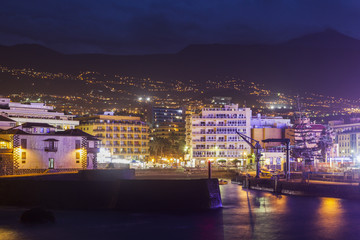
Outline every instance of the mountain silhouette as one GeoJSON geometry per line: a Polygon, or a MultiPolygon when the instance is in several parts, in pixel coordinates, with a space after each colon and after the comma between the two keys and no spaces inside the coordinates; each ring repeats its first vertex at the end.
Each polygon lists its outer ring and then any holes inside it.
{"type": "Polygon", "coordinates": [[[329,29],[322,32],[305,35],[280,44],[268,45],[205,44],[191,45],[174,54],[161,54],[126,56],[120,55],[92,54],[63,54],[42,46],[25,44],[12,46],[0,46],[0,65],[11,67],[27,67],[42,71],[73,73],[78,73],[82,71],[96,71],[108,74],[120,74],[132,76],[148,77],[165,81],[178,79],[187,82],[192,80],[206,85],[206,80],[213,80],[228,76],[232,76],[249,81],[261,83],[273,90],[298,92],[303,91],[309,91],[338,96],[344,96],[354,98],[358,98],[357,90],[360,86],[358,79],[360,75],[360,69],[358,65],[360,61],[360,40],[345,35],[334,30],[329,29]]]}

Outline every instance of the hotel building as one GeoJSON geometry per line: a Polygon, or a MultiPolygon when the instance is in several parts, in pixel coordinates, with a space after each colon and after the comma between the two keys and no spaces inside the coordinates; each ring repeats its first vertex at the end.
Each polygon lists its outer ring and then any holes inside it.
{"type": "Polygon", "coordinates": [[[105,151],[110,154],[111,160],[125,160],[129,161],[134,160],[145,160],[149,155],[149,126],[144,122],[140,121],[140,117],[122,116],[114,116],[112,112],[107,115],[96,115],[80,119],[80,125],[76,127],[81,130],[100,139],[101,139],[101,152],[105,151]]]}
{"type": "Polygon", "coordinates": [[[208,160],[213,161],[216,163],[224,162],[229,165],[232,164],[231,161],[236,159],[241,161],[243,165],[246,161],[247,155],[251,153],[251,147],[235,132],[237,131],[245,135],[250,137],[251,117],[252,113],[250,108],[239,108],[237,104],[227,105],[223,108],[203,108],[200,114],[193,114],[187,118],[186,127],[186,135],[187,151],[189,151],[189,158],[193,166],[205,166],[208,160]]]}

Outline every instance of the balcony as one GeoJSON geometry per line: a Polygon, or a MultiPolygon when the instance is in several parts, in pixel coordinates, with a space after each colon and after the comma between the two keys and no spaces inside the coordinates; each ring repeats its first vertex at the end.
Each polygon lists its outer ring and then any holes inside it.
{"type": "Polygon", "coordinates": [[[57,152],[58,148],[56,147],[45,147],[45,151],[48,152],[57,152]]]}
{"type": "Polygon", "coordinates": [[[93,129],[94,132],[100,132],[105,131],[105,129],[93,129]]]}
{"type": "Polygon", "coordinates": [[[0,149],[0,153],[12,153],[13,151],[13,149],[0,149]]]}

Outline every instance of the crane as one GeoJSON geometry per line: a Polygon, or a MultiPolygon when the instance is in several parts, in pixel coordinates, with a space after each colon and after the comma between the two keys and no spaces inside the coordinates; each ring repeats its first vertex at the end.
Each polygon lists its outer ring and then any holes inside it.
{"type": "Polygon", "coordinates": [[[286,138],[282,139],[268,139],[262,140],[262,142],[267,143],[272,142],[276,142],[285,143],[286,145],[286,165],[284,170],[286,178],[288,181],[290,178],[290,170],[289,153],[290,149],[289,145],[290,143],[290,139],[286,138]]]}
{"type": "Polygon", "coordinates": [[[252,138],[244,134],[237,131],[236,132],[251,148],[255,150],[254,152],[255,154],[256,172],[256,178],[259,178],[260,176],[260,161],[261,155],[260,150],[261,152],[261,146],[259,141],[252,138]],[[254,142],[255,142],[255,144],[251,143],[254,142]]]}

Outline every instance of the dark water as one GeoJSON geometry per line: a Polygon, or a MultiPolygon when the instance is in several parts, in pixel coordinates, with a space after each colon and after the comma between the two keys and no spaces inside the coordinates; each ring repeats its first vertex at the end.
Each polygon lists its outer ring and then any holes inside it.
{"type": "Polygon", "coordinates": [[[104,240],[121,239],[180,239],[184,240],[193,239],[265,239],[269,240],[274,239],[360,239],[360,202],[330,198],[317,198],[282,196],[276,196],[269,193],[242,190],[241,186],[229,184],[221,187],[224,207],[219,210],[195,213],[149,214],[126,214],[118,212],[110,212],[54,211],[57,219],[56,225],[26,226],[19,223],[19,217],[24,209],[12,208],[0,208],[0,240],[33,240],[44,239],[55,240],[59,239],[63,240],[98,239],[104,240]]]}

